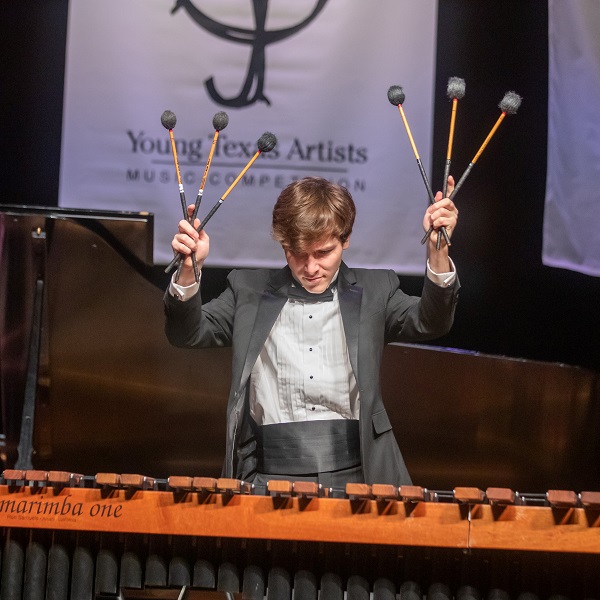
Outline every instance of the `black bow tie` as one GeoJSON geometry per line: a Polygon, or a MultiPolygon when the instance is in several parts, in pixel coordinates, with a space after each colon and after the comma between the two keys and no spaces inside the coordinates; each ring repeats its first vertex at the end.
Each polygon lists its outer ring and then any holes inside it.
{"type": "Polygon", "coordinates": [[[329,286],[324,292],[318,293],[312,293],[297,284],[295,286],[291,284],[288,285],[288,298],[293,300],[300,301],[307,303],[313,303],[325,301],[333,301],[333,295],[332,288],[334,287],[335,283],[329,286]]]}

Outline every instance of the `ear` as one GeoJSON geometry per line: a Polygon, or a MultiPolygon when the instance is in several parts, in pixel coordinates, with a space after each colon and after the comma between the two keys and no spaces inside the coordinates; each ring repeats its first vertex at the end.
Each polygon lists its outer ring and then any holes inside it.
{"type": "Polygon", "coordinates": [[[343,250],[347,249],[350,243],[350,235],[344,243],[343,242],[342,248],[343,250]]]}

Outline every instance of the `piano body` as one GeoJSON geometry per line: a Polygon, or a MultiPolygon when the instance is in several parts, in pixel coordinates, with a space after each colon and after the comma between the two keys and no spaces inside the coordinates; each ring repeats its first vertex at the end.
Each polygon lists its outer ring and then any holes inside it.
{"type": "Polygon", "coordinates": [[[469,584],[482,595],[495,589],[513,593],[527,582],[540,598],[555,592],[574,598],[598,592],[600,537],[597,500],[598,476],[599,387],[597,374],[572,366],[506,358],[428,346],[390,345],[381,370],[384,400],[409,468],[423,496],[404,495],[400,490],[359,490],[334,499],[327,490],[297,493],[294,489],[261,494],[236,482],[205,483],[219,476],[224,446],[230,355],[228,349],[191,351],[170,347],[163,334],[162,290],[152,260],[152,215],[4,206],[0,211],[0,397],[2,406],[3,468],[13,477],[0,480],[0,523],[3,535],[1,598],[22,598],[33,584],[27,561],[43,561],[43,586],[48,586],[51,564],[69,580],[56,597],[178,597],[178,593],[238,593],[252,580],[252,566],[264,573],[265,591],[292,588],[299,598],[311,584],[294,582],[298,573],[316,584],[324,598],[324,576],[333,574],[350,596],[350,581],[380,598],[394,597],[407,582],[404,592],[439,598],[466,597],[469,584]],[[164,587],[144,580],[150,559],[165,566],[164,587]],[[130,558],[141,570],[133,585],[127,585],[124,565],[130,558]],[[443,391],[426,376],[434,368],[445,373],[443,391]],[[208,564],[214,570],[213,592],[204,584],[208,564]],[[77,584],[81,560],[91,584],[77,584]],[[93,474],[122,473],[111,481],[93,474]],[[10,596],[15,581],[21,581],[21,589],[10,596]]]}

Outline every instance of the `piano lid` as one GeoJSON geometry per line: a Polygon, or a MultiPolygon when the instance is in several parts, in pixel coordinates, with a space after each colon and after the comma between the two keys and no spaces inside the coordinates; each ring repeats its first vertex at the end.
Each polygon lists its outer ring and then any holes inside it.
{"type": "Polygon", "coordinates": [[[185,472],[194,464],[194,471],[214,472],[220,470],[224,440],[224,428],[209,423],[224,414],[219,401],[227,397],[228,358],[223,358],[224,352],[208,352],[206,358],[171,347],[163,333],[162,291],[151,282],[153,215],[7,207],[0,212],[3,269],[0,278],[2,348],[0,352],[0,385],[8,467],[14,464],[20,429],[37,262],[30,234],[38,228],[46,232],[45,283],[42,343],[35,423],[35,466],[51,465],[81,472],[153,470],[157,473],[185,472]],[[220,379],[213,376],[221,371],[226,374],[220,379]],[[204,454],[204,443],[212,450],[204,454]]]}

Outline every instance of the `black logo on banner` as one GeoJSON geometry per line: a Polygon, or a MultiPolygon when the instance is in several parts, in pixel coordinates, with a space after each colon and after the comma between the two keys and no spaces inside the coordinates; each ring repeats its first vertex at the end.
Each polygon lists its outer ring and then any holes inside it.
{"type": "Polygon", "coordinates": [[[205,81],[206,88],[211,98],[220,105],[231,107],[239,107],[248,106],[260,101],[270,106],[270,102],[264,93],[265,71],[266,67],[265,50],[268,45],[285,39],[300,31],[316,18],[328,0],[317,0],[312,12],[304,19],[296,25],[282,29],[270,31],[266,31],[266,21],[268,0],[252,0],[254,14],[255,30],[230,26],[214,20],[204,13],[193,4],[191,0],[177,0],[171,11],[171,15],[181,8],[186,10],[192,19],[207,31],[219,37],[233,42],[252,46],[252,51],[244,84],[238,96],[230,98],[225,98],[217,91],[213,76],[205,81]]]}

